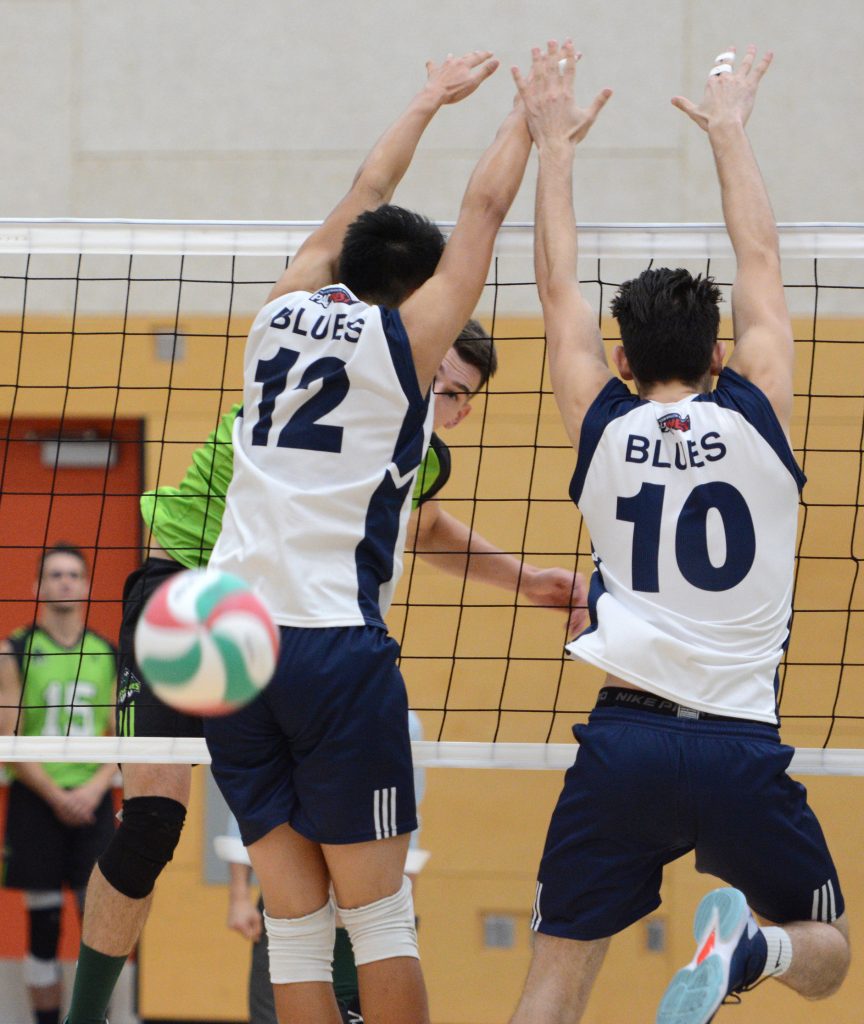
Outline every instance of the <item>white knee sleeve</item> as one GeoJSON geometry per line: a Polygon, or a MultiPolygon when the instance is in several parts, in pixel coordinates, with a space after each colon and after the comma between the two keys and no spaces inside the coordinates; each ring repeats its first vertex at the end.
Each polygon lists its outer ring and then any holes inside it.
{"type": "Polygon", "coordinates": [[[25,983],[28,987],[37,988],[44,988],[53,986],[61,980],[61,970],[57,959],[47,960],[39,959],[29,954],[24,960],[23,967],[23,974],[25,983]]]}
{"type": "Polygon", "coordinates": [[[403,884],[398,892],[366,906],[353,909],[337,908],[351,939],[356,964],[361,965],[381,960],[399,957],[419,958],[411,883],[407,877],[403,877],[403,884]]]}
{"type": "Polygon", "coordinates": [[[331,899],[321,909],[303,917],[283,919],[271,918],[265,911],[264,918],[268,940],[270,979],[273,984],[304,982],[332,982],[332,964],[335,939],[335,909],[331,899]]]}

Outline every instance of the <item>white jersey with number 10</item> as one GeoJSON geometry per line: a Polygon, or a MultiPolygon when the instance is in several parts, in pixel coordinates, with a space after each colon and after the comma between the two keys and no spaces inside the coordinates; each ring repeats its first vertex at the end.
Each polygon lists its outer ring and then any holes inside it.
{"type": "Polygon", "coordinates": [[[776,671],[789,635],[799,492],[805,481],[768,399],[755,385],[727,368],[710,394],[695,394],[669,406],[637,398],[618,380],[610,381],[588,411],[582,429],[577,465],[570,492],[582,513],[591,536],[596,567],[589,594],[591,626],[568,647],[569,652],[638,687],[693,708],[726,716],[776,723],[776,671]]]}

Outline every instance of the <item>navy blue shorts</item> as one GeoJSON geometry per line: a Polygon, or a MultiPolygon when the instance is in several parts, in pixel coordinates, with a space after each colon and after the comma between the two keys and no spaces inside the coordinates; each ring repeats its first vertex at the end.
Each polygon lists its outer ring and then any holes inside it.
{"type": "Polygon", "coordinates": [[[794,750],[780,742],[777,728],[753,722],[688,720],[615,707],[594,709],[587,724],[573,728],[580,745],[574,765],[569,769],[551,821],[539,872],[532,927],[541,933],[583,940],[599,939],[617,933],[658,907],[663,866],[695,849],[697,870],[707,872],[744,892],[753,911],[776,923],[810,919],[832,921],[843,912],[844,903],[836,871],[819,823],[807,803],[805,788],[785,774],[794,750]]]}
{"type": "Polygon", "coordinates": [[[302,835],[318,843],[343,844],[386,838],[415,830],[417,825],[406,689],[397,664],[399,645],[379,626],[310,629],[282,628],[279,661],[272,681],[258,698],[232,715],[205,720],[204,726],[214,777],[239,825],[244,844],[248,846],[285,822],[302,835]]]}

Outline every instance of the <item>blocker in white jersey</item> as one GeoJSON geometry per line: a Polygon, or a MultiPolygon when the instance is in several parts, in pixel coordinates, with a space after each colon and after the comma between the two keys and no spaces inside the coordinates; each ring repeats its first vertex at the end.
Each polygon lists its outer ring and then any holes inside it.
{"type": "Polygon", "coordinates": [[[720,332],[721,291],[712,279],[681,268],[651,267],[621,284],[609,305],[622,341],[611,353],[621,380],[613,379],[595,311],[580,291],[572,157],[610,92],[606,89],[584,110],[573,102],[574,47],[551,42],[533,51],[532,75],[519,86],[539,155],[534,267],[543,311],[552,388],[577,459],[570,490],[591,536],[595,566],[588,601],[591,626],[567,646],[570,653],[605,670],[606,677],[588,721],[573,727],[579,746],[551,818],[537,880],[532,926],[537,935],[524,996],[510,1024],[576,1024],[581,1020],[610,938],[658,907],[664,866],[693,850],[697,870],[715,875],[730,887],[711,894],[696,912],[697,956],[672,978],[654,1024],[708,1024],[726,996],[774,975],[809,998],[823,998],[839,987],[850,962],[843,892],[824,836],[801,785],[786,774],[793,750],[780,742],[775,687],[777,669],[789,636],[799,495],[804,482],[788,441],[793,407],[794,341],[782,283],[777,225],[744,127],[770,59],[749,47],[737,71],[724,59],[725,74],[709,76],[701,104],[678,96],[672,101],[706,132],[718,172],[724,217],[737,264],[731,297],[734,349],[728,361],[720,332]],[[774,925],[758,928],[747,906],[774,925]],[[539,105],[551,96],[555,117],[539,105]]]}
{"type": "Polygon", "coordinates": [[[585,415],[571,496],[581,509],[592,540],[596,569],[589,597],[591,626],[567,648],[573,654],[634,685],[701,711],[776,724],[775,685],[777,667],[788,639],[799,492],[805,481],[769,401],[756,385],[726,368],[712,392],[693,394],[669,405],[637,397],[619,380],[610,380],[585,415]]]}
{"type": "Polygon", "coordinates": [[[408,340],[398,311],[365,304],[342,285],[332,285],[313,293],[295,292],[278,297],[260,311],[251,329],[245,355],[243,409],[234,422],[234,469],[220,535],[209,564],[241,576],[265,600],[278,625],[319,628],[360,625],[382,626],[399,575],[414,478],[429,443],[433,410],[428,396],[420,393],[408,340]]]}

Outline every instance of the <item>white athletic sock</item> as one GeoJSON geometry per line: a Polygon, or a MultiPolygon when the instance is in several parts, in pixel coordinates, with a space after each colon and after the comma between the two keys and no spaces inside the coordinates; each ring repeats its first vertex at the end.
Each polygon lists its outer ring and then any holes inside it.
{"type": "Polygon", "coordinates": [[[785,973],[791,965],[793,954],[791,939],[787,932],[781,927],[763,927],[761,930],[766,939],[767,945],[767,960],[761,977],[776,977],[785,973]]]}

